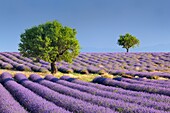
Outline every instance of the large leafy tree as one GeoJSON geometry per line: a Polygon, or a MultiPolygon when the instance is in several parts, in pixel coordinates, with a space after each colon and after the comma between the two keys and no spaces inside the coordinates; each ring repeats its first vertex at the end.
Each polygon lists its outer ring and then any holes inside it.
{"type": "Polygon", "coordinates": [[[28,57],[33,57],[45,60],[46,61],[51,63],[51,73],[53,74],[57,72],[57,68],[55,63],[63,60],[67,62],[72,62],[72,59],[79,55],[80,47],[78,40],[76,38],[76,30],[69,27],[62,26],[62,24],[55,20],[51,22],[46,22],[45,24],[41,24],[25,30],[25,32],[19,37],[21,37],[18,50],[20,51],[21,55],[28,57]]]}
{"type": "Polygon", "coordinates": [[[134,48],[135,46],[139,46],[140,42],[136,37],[131,35],[132,34],[127,33],[124,35],[120,35],[120,39],[119,37],[117,44],[118,42],[118,45],[122,46],[122,48],[125,48],[128,53],[130,48],[134,48]]]}

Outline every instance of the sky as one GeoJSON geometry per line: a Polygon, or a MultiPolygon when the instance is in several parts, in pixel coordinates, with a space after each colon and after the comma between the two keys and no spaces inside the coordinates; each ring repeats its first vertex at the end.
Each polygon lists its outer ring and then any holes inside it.
{"type": "Polygon", "coordinates": [[[125,35],[127,32],[136,37],[140,40],[140,46],[135,48],[131,48],[129,52],[170,52],[170,10],[169,3],[170,5],[170,0],[0,0],[0,52],[18,52],[18,45],[20,42],[20,35],[27,29],[49,21],[57,20],[64,26],[68,26],[76,29],[77,33],[76,37],[77,37],[81,46],[81,52],[125,52],[126,50],[117,44],[117,39],[118,41],[120,35],[125,35]]]}

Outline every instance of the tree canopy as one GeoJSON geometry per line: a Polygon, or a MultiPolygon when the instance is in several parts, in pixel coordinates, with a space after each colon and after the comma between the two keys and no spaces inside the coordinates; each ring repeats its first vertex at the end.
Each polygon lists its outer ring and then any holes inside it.
{"type": "MultiPolygon", "coordinates": [[[[77,34],[76,30],[66,26],[62,26],[62,24],[55,20],[51,22],[46,22],[45,24],[41,24],[37,26],[32,26],[34,27],[25,30],[25,32],[20,35],[21,39],[20,38],[19,48],[18,50],[20,51],[21,55],[28,57],[33,57],[42,59],[48,62],[52,63],[51,68],[55,68],[54,67],[56,61],[58,62],[63,60],[67,62],[72,62],[72,59],[79,55],[80,47],[78,40],[76,38],[76,34],[77,34]]],[[[52,71],[56,71],[54,70],[52,69],[52,71]]],[[[53,72],[51,73],[56,73],[54,72],[53,72]]]]}
{"type": "Polygon", "coordinates": [[[118,42],[118,45],[122,46],[123,49],[124,47],[127,51],[128,53],[130,48],[134,48],[135,46],[139,46],[140,42],[136,37],[131,35],[132,34],[127,33],[124,35],[120,35],[120,39],[119,37],[117,44],[118,42]]]}

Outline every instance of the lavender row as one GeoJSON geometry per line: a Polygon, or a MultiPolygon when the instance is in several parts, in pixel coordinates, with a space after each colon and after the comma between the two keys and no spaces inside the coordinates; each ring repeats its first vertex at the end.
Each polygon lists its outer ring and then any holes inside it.
{"type": "MultiPolygon", "coordinates": [[[[154,77],[162,77],[169,78],[170,80],[170,73],[162,72],[144,72],[130,71],[119,71],[122,73],[128,74],[134,76],[145,77],[150,79],[154,79],[154,77]]],[[[114,73],[115,73],[115,72],[114,71],[114,73]]]]}
{"type": "MultiPolygon", "coordinates": [[[[95,103],[97,99],[98,102],[99,100],[98,104],[99,102],[102,106],[102,103],[107,103],[107,105],[111,104],[110,107],[113,105],[116,105],[116,108],[121,108],[121,105],[124,110],[126,108],[126,104],[130,105],[134,105],[130,103],[133,103],[141,105],[140,108],[142,108],[142,106],[147,107],[148,107],[160,110],[166,111],[170,111],[170,106],[167,105],[167,103],[159,102],[157,102],[143,98],[139,97],[136,97],[124,95],[119,94],[115,92],[111,93],[113,92],[102,91],[95,88],[88,87],[86,86],[82,86],[78,84],[70,83],[66,81],[62,80],[56,78],[51,75],[48,75],[44,78],[46,79],[45,81],[43,78],[39,83],[48,87],[56,91],[64,94],[74,96],[72,97],[83,99],[81,100],[91,101],[95,103]],[[46,80],[48,80],[55,82],[57,84],[52,84],[52,83],[46,80]],[[105,98],[109,98],[112,100],[107,99],[105,98]],[[112,103],[116,103],[117,104],[112,104],[112,103]],[[80,91],[77,91],[78,89],[80,91]],[[104,100],[104,102],[101,101],[104,100]],[[119,104],[122,103],[122,105],[119,104]],[[85,92],[87,93],[82,93],[85,92]],[[76,88],[77,90],[75,90],[76,88]]],[[[36,75],[32,75],[34,76],[31,76],[31,79],[35,81],[38,79],[40,79],[40,77],[36,75]]],[[[128,111],[127,108],[125,111],[129,112],[128,111]]],[[[132,107],[127,107],[128,109],[132,107]]],[[[145,112],[141,110],[139,110],[142,112],[145,112]]],[[[139,106],[137,105],[134,106],[138,106],[139,109],[139,106]]],[[[132,108],[135,109],[135,107],[132,108]]],[[[131,111],[133,110],[131,109],[130,109],[131,111]]],[[[146,107],[145,109],[147,109],[146,107]]]]}
{"type": "MultiPolygon", "coordinates": [[[[0,54],[0,56],[2,59],[3,60],[6,62],[7,62],[13,66],[14,68],[15,69],[21,71],[31,71],[32,70],[36,72],[46,72],[49,70],[44,67],[41,67],[41,64],[37,65],[34,64],[36,63],[32,63],[25,61],[21,60],[8,53],[4,52],[0,54]]],[[[25,59],[27,59],[26,57],[25,59]]]]}
{"type": "Polygon", "coordinates": [[[101,77],[97,77],[92,81],[95,83],[97,83],[109,86],[118,87],[129,90],[137,91],[141,91],[150,93],[159,94],[163,95],[170,96],[170,89],[163,88],[152,86],[144,85],[136,84],[132,84],[125,82],[118,81],[106,78],[101,77]]]}
{"type": "Polygon", "coordinates": [[[4,62],[1,60],[0,61],[0,68],[5,69],[13,69],[13,66],[11,64],[4,62]]]}
{"type": "Polygon", "coordinates": [[[167,84],[169,85],[170,84],[170,80],[153,80],[141,78],[132,78],[139,81],[149,82],[150,84],[150,82],[158,84],[164,84],[162,85],[167,84]]]}
{"type": "MultiPolygon", "coordinates": [[[[16,53],[12,53],[11,55],[15,56],[19,59],[23,59],[24,61],[26,59],[27,63],[28,61],[27,65],[31,67],[35,67],[31,70],[35,71],[39,70],[35,68],[37,67],[33,66],[35,65],[39,67],[44,68],[39,71],[42,72],[48,71],[46,69],[50,70],[50,66],[49,65],[51,64],[42,60],[39,60],[39,63],[34,63],[29,59],[27,58],[24,58],[20,55],[16,53]]],[[[67,63],[64,65],[62,66],[58,65],[58,69],[60,72],[67,73],[71,73],[74,71],[66,65],[67,64],[69,63],[67,63]]]]}
{"type": "Polygon", "coordinates": [[[11,113],[15,111],[15,112],[20,113],[29,113],[17,102],[7,90],[0,84],[0,93],[1,91],[0,98],[0,113],[11,113]]]}
{"type": "Polygon", "coordinates": [[[38,60],[40,61],[36,63],[34,62],[33,61],[33,60],[29,58],[23,57],[18,53],[16,52],[10,52],[8,53],[18,58],[19,59],[20,59],[30,64],[31,65],[33,65],[46,68],[46,69],[50,70],[50,65],[49,67],[50,64],[49,63],[42,60],[38,60]]]}
{"type": "MultiPolygon", "coordinates": [[[[70,73],[74,72],[87,74],[90,73],[98,73],[96,74],[109,73],[114,75],[117,74],[118,69],[120,73],[121,74],[129,74],[132,76],[137,76],[142,77],[153,78],[156,76],[164,77],[166,78],[170,78],[170,72],[169,74],[170,68],[170,63],[169,65],[170,59],[170,53],[131,53],[127,54],[123,53],[81,53],[77,58],[73,60],[73,64],[69,64],[65,62],[57,62],[57,65],[59,69],[59,71],[64,72],[70,73]],[[161,72],[166,72],[164,73],[159,73],[161,72]]],[[[19,53],[15,52],[16,53],[3,52],[5,53],[0,53],[0,54],[12,59],[12,64],[14,68],[18,70],[29,70],[29,68],[34,71],[40,71],[45,72],[49,70],[50,70],[50,68],[49,63],[42,60],[41,59],[39,63],[34,63],[31,59],[22,57],[19,53]],[[18,64],[24,64],[19,66],[18,69],[15,67],[19,65],[18,64]]],[[[8,61],[4,61],[7,62],[8,64],[8,61]]]]}
{"type": "Polygon", "coordinates": [[[100,84],[96,84],[88,82],[86,82],[73,78],[72,78],[68,76],[63,76],[59,79],[64,80],[69,81],[69,82],[77,84],[84,86],[85,86],[98,89],[104,91],[112,92],[116,92],[116,93],[130,96],[139,97],[140,97],[152,100],[157,102],[161,102],[170,103],[170,99],[169,96],[162,95],[156,94],[152,94],[144,92],[135,91],[129,90],[127,90],[120,88],[109,86],[105,86],[100,84]]]}
{"type": "MultiPolygon", "coordinates": [[[[116,74],[117,72],[115,71],[120,70],[121,73],[126,73],[130,74],[134,76],[138,76],[143,77],[152,78],[156,75],[162,77],[170,78],[170,74],[168,73],[163,73],[165,74],[159,73],[157,72],[153,73],[154,71],[169,72],[170,65],[169,64],[170,58],[169,60],[170,53],[132,53],[128,54],[120,53],[81,53],[77,58],[73,60],[73,65],[66,69],[70,69],[77,70],[77,72],[81,72],[82,71],[78,71],[82,69],[87,71],[91,73],[100,73],[100,71],[105,71],[111,74],[116,74]],[[79,67],[78,69],[74,67],[79,67]]],[[[68,65],[68,63],[60,63],[65,67],[69,66],[68,65]]]]}
{"type": "Polygon", "coordinates": [[[21,85],[17,83],[13,80],[12,75],[6,72],[2,73],[1,77],[3,84],[10,93],[14,96],[16,100],[30,112],[33,113],[39,113],[52,112],[63,113],[67,113],[69,112],[65,110],[46,100],[37,95],[21,85]]]}
{"type": "MultiPolygon", "coordinates": [[[[170,83],[160,84],[152,82],[153,81],[148,82],[137,80],[125,78],[124,79],[122,76],[121,81],[126,82],[133,84],[138,84],[145,85],[149,85],[158,87],[162,88],[161,87],[168,89],[170,89],[170,83]]],[[[114,81],[116,79],[115,77],[114,81]]]]}
{"type": "Polygon", "coordinates": [[[120,70],[124,72],[125,71],[132,71],[132,70],[144,72],[161,71],[170,72],[168,71],[170,66],[169,64],[170,60],[170,53],[128,53],[130,54],[122,53],[82,53],[84,54],[80,54],[78,58],[75,60],[79,62],[79,61],[86,62],[86,65],[92,64],[98,67],[103,67],[108,71],[106,72],[111,72],[108,70],[114,70],[112,71],[120,70]]]}
{"type": "Polygon", "coordinates": [[[18,63],[20,62],[15,62],[18,60],[14,58],[9,58],[3,55],[6,53],[2,53],[0,54],[1,60],[4,60],[2,61],[6,62],[12,65],[14,67],[12,68],[20,71],[25,71],[23,70],[28,71],[32,70],[31,69],[30,67],[26,66],[27,65],[20,63],[22,62],[18,63]]]}
{"type": "Polygon", "coordinates": [[[129,75],[133,78],[138,77],[144,79],[152,79],[156,80],[160,78],[161,77],[166,78],[166,80],[169,80],[170,76],[170,73],[164,72],[142,72],[131,70],[131,71],[117,70],[116,70],[113,69],[108,72],[111,74],[117,76],[117,75],[122,76],[128,76],[129,75]]]}
{"type": "Polygon", "coordinates": [[[23,57],[17,52],[8,52],[8,54],[13,55],[11,56],[18,58],[16,59],[21,59],[23,61],[27,62],[32,63],[32,60],[28,58],[24,57],[23,57]]]}
{"type": "Polygon", "coordinates": [[[22,59],[24,62],[22,63],[24,63],[32,69],[33,71],[38,72],[48,72],[46,71],[50,70],[50,66],[49,65],[47,66],[37,62],[35,62],[31,59],[24,57],[23,57],[19,54],[14,54],[16,53],[11,54],[13,53],[8,53],[10,54],[17,57],[18,59],[22,59]]]}
{"type": "MultiPolygon", "coordinates": [[[[24,78],[26,77],[21,74],[17,74],[15,77],[15,79],[19,81],[21,84],[34,92],[44,98],[52,102],[61,107],[73,112],[91,113],[112,113],[116,112],[112,110],[111,109],[100,106],[94,105],[90,103],[77,99],[76,99],[72,97],[61,94],[50,89],[37,83],[32,82],[27,79],[24,78]],[[23,80],[24,79],[26,80],[23,80]]],[[[41,80],[40,78],[39,81],[41,80]]]]}

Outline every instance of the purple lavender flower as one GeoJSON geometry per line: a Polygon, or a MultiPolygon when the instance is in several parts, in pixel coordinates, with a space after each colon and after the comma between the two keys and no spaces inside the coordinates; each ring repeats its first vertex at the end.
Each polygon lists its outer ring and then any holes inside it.
{"type": "Polygon", "coordinates": [[[120,87],[124,89],[137,91],[141,91],[145,92],[158,94],[170,96],[170,89],[163,88],[159,87],[144,85],[138,84],[132,84],[125,82],[119,81],[121,82],[114,80],[110,79],[101,77],[97,77],[92,81],[95,83],[97,83],[110,86],[116,87],[120,87]]]}
{"type": "MultiPolygon", "coordinates": [[[[130,96],[137,97],[141,97],[152,100],[158,102],[162,102],[169,103],[170,105],[170,100],[169,96],[154,94],[143,92],[128,90],[120,88],[109,86],[105,86],[100,84],[96,84],[82,81],[74,78],[72,78],[68,76],[63,76],[59,79],[70,81],[69,82],[82,85],[82,86],[86,86],[97,89],[104,91],[112,92],[116,92],[116,93],[130,96]]],[[[48,75],[47,77],[44,78],[47,78],[48,77],[48,79],[51,79],[48,75]]],[[[55,79],[52,79],[53,80],[55,81],[55,79]]]]}
{"type": "MultiPolygon", "coordinates": [[[[136,97],[128,95],[120,94],[116,92],[109,92],[101,90],[91,87],[81,85],[72,83],[62,80],[56,78],[51,75],[48,75],[44,78],[46,79],[54,82],[57,83],[56,89],[54,85],[49,86],[50,83],[45,82],[47,81],[42,80],[41,83],[42,84],[50,88],[58,91],[59,89],[59,91],[63,90],[65,90],[61,92],[65,92],[65,94],[68,94],[73,96],[80,97],[80,96],[75,95],[77,94],[77,93],[75,93],[74,94],[74,90],[73,91],[69,91],[69,90],[61,86],[61,87],[63,88],[59,88],[60,86],[61,85],[57,85],[59,84],[72,88],[72,89],[76,89],[81,91],[89,93],[93,95],[100,96],[106,98],[107,98],[114,99],[115,104],[117,100],[121,102],[122,101],[130,103],[128,104],[133,103],[138,104],[142,106],[149,107],[156,109],[157,109],[165,111],[170,111],[170,107],[166,104],[168,103],[158,102],[156,102],[152,100],[150,100],[146,98],[140,97],[136,97]],[[68,93],[71,92],[71,94],[68,93]],[[64,91],[66,90],[66,92],[64,91]]],[[[80,92],[81,93],[78,93],[79,94],[82,96],[84,96],[81,98],[85,97],[89,97],[94,98],[89,100],[92,100],[96,97],[90,96],[86,96],[80,92]]],[[[105,103],[106,102],[108,101],[105,99],[105,103]]],[[[113,102],[109,102],[110,104],[113,102]]],[[[39,77],[35,78],[38,79],[38,78],[39,77]]],[[[100,100],[102,100],[101,98],[100,100]]],[[[123,108],[123,105],[122,106],[123,108]]]]}
{"type": "Polygon", "coordinates": [[[20,113],[29,113],[17,102],[7,90],[0,84],[0,93],[1,91],[0,98],[0,112],[3,113],[11,113],[15,112],[20,113]]]}
{"type": "Polygon", "coordinates": [[[50,112],[65,113],[65,112],[67,113],[69,112],[57,106],[51,102],[48,101],[42,98],[26,88],[21,85],[17,83],[13,80],[12,75],[6,72],[4,72],[3,74],[2,72],[1,78],[4,85],[9,92],[13,95],[16,100],[30,112],[33,113],[43,113],[50,112]]]}
{"type": "MultiPolygon", "coordinates": [[[[24,80],[27,78],[22,75],[23,74],[18,75],[18,73],[15,78],[20,83],[24,86],[30,89],[34,92],[41,96],[42,97],[54,103],[59,106],[64,108],[70,111],[75,112],[92,113],[97,113],[95,112],[102,113],[114,113],[114,111],[108,108],[107,108],[100,106],[94,105],[84,101],[77,99],[74,98],[69,96],[64,95],[49,89],[49,88],[46,87],[36,83],[32,82],[28,80],[24,80]]],[[[38,77],[33,75],[35,74],[31,75],[30,74],[30,79],[34,79],[34,77],[36,78],[38,77]]],[[[39,82],[43,79],[37,79],[39,80],[37,80],[35,81],[39,82]]]]}

